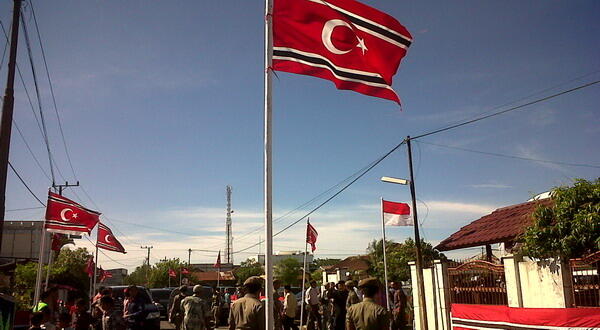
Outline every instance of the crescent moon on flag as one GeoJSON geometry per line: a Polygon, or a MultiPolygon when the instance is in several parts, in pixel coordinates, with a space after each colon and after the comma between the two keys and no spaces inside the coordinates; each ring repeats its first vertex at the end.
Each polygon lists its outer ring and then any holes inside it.
{"type": "Polygon", "coordinates": [[[105,241],[108,243],[112,243],[110,240],[111,235],[106,235],[105,237],[105,241]]]}
{"type": "Polygon", "coordinates": [[[334,19],[326,22],[323,28],[322,33],[322,41],[325,47],[332,53],[340,55],[345,54],[351,51],[353,49],[347,50],[340,50],[334,46],[331,40],[332,33],[336,27],[341,26],[345,26],[352,30],[351,25],[344,21],[339,19],[334,19]]]}
{"type": "Polygon", "coordinates": [[[70,220],[66,218],[66,212],[69,211],[74,212],[71,209],[67,208],[63,209],[60,213],[60,216],[63,221],[70,221],[70,220]]]}

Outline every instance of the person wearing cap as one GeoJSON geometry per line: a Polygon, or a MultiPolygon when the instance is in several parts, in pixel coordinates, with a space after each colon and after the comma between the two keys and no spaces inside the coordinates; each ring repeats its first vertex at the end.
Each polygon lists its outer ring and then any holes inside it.
{"type": "Polygon", "coordinates": [[[346,303],[346,308],[348,308],[351,306],[360,302],[360,299],[358,295],[355,290],[356,282],[352,280],[350,280],[346,282],[346,286],[348,290],[348,297],[346,303]]]}
{"type": "Polygon", "coordinates": [[[170,309],[169,314],[169,319],[170,323],[174,324],[176,330],[180,330],[182,325],[183,319],[183,313],[181,307],[181,301],[187,296],[186,292],[187,294],[188,287],[184,285],[179,287],[179,293],[173,298],[173,302],[170,309]]]}
{"type": "Polygon", "coordinates": [[[193,287],[193,295],[184,298],[181,302],[181,308],[183,315],[183,330],[204,330],[208,329],[210,314],[205,301],[200,296],[203,289],[201,285],[197,285],[193,287]]]}
{"type": "Polygon", "coordinates": [[[389,329],[390,323],[390,319],[388,311],[383,307],[376,303],[374,299],[379,290],[380,282],[375,278],[371,277],[371,278],[364,279],[359,282],[359,288],[362,292],[364,297],[363,302],[358,303],[351,306],[348,309],[346,317],[346,330],[374,330],[389,329]]]}
{"type": "Polygon", "coordinates": [[[231,307],[229,317],[229,330],[265,330],[265,314],[264,307],[258,297],[262,287],[263,280],[257,276],[252,276],[245,281],[243,285],[246,293],[243,297],[236,300],[231,307]]]}

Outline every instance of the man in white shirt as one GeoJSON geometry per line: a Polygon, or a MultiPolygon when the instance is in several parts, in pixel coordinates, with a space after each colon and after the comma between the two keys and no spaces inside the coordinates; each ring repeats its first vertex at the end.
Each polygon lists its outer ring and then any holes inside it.
{"type": "Polygon", "coordinates": [[[305,301],[308,306],[309,310],[308,318],[307,323],[307,329],[310,330],[316,329],[320,329],[321,323],[321,317],[319,313],[319,303],[320,291],[317,285],[316,281],[312,280],[310,283],[310,288],[307,289],[305,295],[305,301]],[[315,321],[317,323],[315,326],[315,321]]]}
{"type": "Polygon", "coordinates": [[[290,285],[284,285],[284,293],[285,297],[283,307],[283,315],[282,322],[284,330],[291,330],[289,329],[297,330],[298,328],[294,322],[296,314],[297,304],[296,296],[292,293],[290,285]]]}

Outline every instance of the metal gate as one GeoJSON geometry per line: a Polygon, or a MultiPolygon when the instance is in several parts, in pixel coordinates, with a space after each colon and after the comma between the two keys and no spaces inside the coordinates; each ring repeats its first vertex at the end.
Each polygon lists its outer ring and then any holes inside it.
{"type": "Polygon", "coordinates": [[[508,305],[504,267],[502,264],[496,264],[481,260],[477,260],[459,264],[453,267],[448,268],[450,294],[450,303],[469,304],[498,305],[508,305]]]}
{"type": "Polygon", "coordinates": [[[600,307],[600,251],[579,259],[572,259],[570,263],[571,266],[574,302],[576,307],[600,307]]]}

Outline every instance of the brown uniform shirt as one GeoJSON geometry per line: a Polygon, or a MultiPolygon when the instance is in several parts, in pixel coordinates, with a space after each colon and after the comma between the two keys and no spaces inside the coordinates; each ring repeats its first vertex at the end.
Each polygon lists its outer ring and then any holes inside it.
{"type": "Polygon", "coordinates": [[[347,329],[352,330],[374,330],[389,329],[389,314],[386,309],[379,305],[371,298],[364,297],[363,302],[350,306],[347,311],[346,320],[347,329]]]}
{"type": "Polygon", "coordinates": [[[265,327],[264,308],[262,303],[257,299],[256,295],[250,294],[246,294],[244,297],[237,300],[231,306],[229,317],[229,330],[263,330],[265,327]]]}
{"type": "Polygon", "coordinates": [[[346,307],[348,308],[353,305],[359,303],[360,303],[360,299],[357,294],[353,289],[349,289],[348,291],[349,291],[348,297],[346,303],[346,307]]]}

